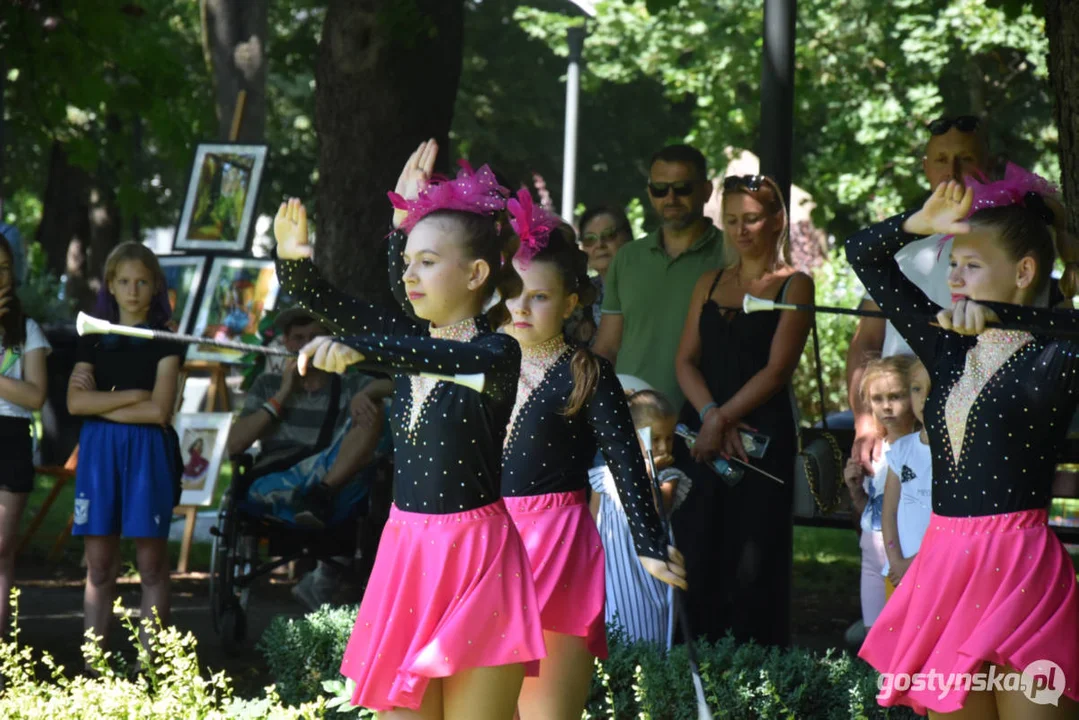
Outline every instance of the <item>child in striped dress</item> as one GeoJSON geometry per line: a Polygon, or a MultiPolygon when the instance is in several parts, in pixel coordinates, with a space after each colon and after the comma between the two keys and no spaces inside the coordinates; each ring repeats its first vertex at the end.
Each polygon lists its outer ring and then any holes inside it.
{"type": "MultiPolygon", "coordinates": [[[[638,560],[628,520],[617,493],[613,477],[605,464],[590,470],[589,479],[593,491],[592,508],[604,547],[606,587],[605,621],[610,626],[617,626],[630,641],[644,641],[667,647],[671,645],[671,628],[672,589],[646,572],[638,560]]],[[[629,395],[628,402],[636,430],[651,427],[655,470],[658,474],[663,504],[661,511],[668,514],[678,508],[690,491],[691,480],[681,471],[672,467],[674,429],[677,422],[677,411],[666,397],[654,390],[642,390],[629,395]]]]}

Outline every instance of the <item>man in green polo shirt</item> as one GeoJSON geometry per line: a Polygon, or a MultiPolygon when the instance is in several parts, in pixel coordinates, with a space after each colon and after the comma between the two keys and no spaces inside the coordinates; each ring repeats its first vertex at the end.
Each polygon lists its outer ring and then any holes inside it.
{"type": "Polygon", "coordinates": [[[694,286],[701,274],[724,264],[724,247],[722,234],[704,214],[704,207],[713,192],[713,184],[708,180],[704,155],[689,145],[671,145],[657,152],[652,159],[648,186],[649,198],[663,225],[643,238],[628,244],[616,254],[607,275],[600,324],[593,350],[614,363],[617,373],[637,376],[665,395],[680,409],[685,399],[675,375],[674,361],[694,286]]]}

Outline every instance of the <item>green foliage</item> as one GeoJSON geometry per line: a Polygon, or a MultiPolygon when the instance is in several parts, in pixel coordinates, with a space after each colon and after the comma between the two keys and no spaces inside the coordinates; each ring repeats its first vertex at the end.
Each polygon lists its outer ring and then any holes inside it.
{"type": "Polygon", "coordinates": [[[266,660],[272,677],[279,680],[277,688],[284,701],[295,704],[314,699],[324,693],[323,682],[341,680],[339,668],[357,611],[356,607],[324,607],[299,619],[275,617],[260,639],[258,646],[266,660]]]}
{"type": "Polygon", "coordinates": [[[76,720],[100,720],[104,718],[139,718],[143,720],[172,720],[179,717],[218,720],[241,718],[248,720],[316,720],[325,716],[325,702],[320,697],[298,707],[283,706],[273,687],[267,688],[265,697],[249,700],[233,698],[230,678],[219,671],[206,680],[200,676],[195,639],[190,633],[182,634],[174,628],[163,628],[157,619],[144,618],[140,624],[148,639],[148,648],[139,643],[139,628],[117,600],[115,608],[137,652],[141,670],[126,666],[122,660],[104,652],[89,633],[81,647],[89,672],[70,680],[47,652],[35,661],[33,649],[20,644],[17,620],[18,590],[12,590],[13,626],[11,640],[0,640],[0,674],[6,679],[0,699],[0,716],[13,720],[28,720],[46,717],[61,717],[76,720]]]}
{"type": "MultiPolygon", "coordinates": [[[[983,0],[903,0],[899,2],[804,0],[798,7],[794,133],[794,181],[814,196],[817,224],[840,236],[915,203],[928,190],[919,161],[927,138],[924,123],[943,112],[985,113],[990,120],[992,144],[1012,159],[1051,178],[1058,177],[1057,138],[1046,66],[1047,46],[1044,23],[1026,4],[1013,16],[983,0]]],[[[588,71],[582,81],[587,93],[608,92],[607,87],[646,79],[661,83],[668,102],[691,108],[692,122],[683,137],[701,148],[714,165],[722,167],[725,147],[758,149],[763,5],[756,0],[601,0],[584,47],[588,71]]],[[[544,41],[556,55],[564,55],[567,17],[534,3],[535,8],[519,8],[514,16],[531,37],[544,41]]],[[[643,122],[637,115],[647,106],[643,98],[608,132],[620,134],[622,125],[643,122]]],[[[587,159],[588,139],[581,141],[587,159]]]]}
{"type": "MultiPolygon", "coordinates": [[[[848,654],[831,651],[823,655],[799,649],[783,650],[763,648],[753,644],[737,645],[729,638],[715,645],[699,642],[697,649],[706,696],[716,718],[813,718],[821,720],[895,718],[915,718],[908,710],[883,709],[876,704],[876,671],[848,654]]],[[[685,649],[677,646],[669,655],[648,644],[630,644],[616,631],[609,632],[610,656],[597,664],[585,717],[618,719],[636,717],[658,720],[690,720],[698,715],[685,649]]],[[[324,608],[299,619],[275,619],[259,644],[283,697],[293,698],[293,702],[312,701],[320,697],[335,698],[351,717],[368,718],[368,711],[348,708],[342,700],[351,697],[351,686],[340,678],[337,670],[355,617],[356,608],[324,608]]]]}
{"type": "Polygon", "coordinates": [[[47,260],[40,243],[34,242],[27,247],[27,279],[17,290],[25,314],[43,325],[61,323],[70,321],[74,312],[74,303],[69,299],[60,299],[61,284],[59,278],[47,268],[47,260]]]}
{"type": "MultiPolygon", "coordinates": [[[[848,409],[846,379],[846,356],[858,319],[840,314],[816,314],[820,347],[824,393],[828,413],[848,409]]],[[[864,290],[847,261],[842,250],[831,252],[824,262],[813,271],[815,286],[815,301],[817,305],[856,308],[864,295],[864,290]]],[[[813,425],[822,418],[816,374],[812,335],[810,335],[792,381],[801,419],[805,425],[813,425]]]]}

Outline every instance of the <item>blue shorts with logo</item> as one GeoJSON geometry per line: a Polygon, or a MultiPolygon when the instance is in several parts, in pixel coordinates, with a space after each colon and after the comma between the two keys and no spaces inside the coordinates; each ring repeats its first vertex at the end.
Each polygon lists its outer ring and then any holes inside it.
{"type": "Polygon", "coordinates": [[[139,538],[164,538],[168,536],[173,509],[174,489],[173,485],[174,451],[167,442],[165,429],[157,426],[114,423],[90,418],[82,426],[76,475],[73,535],[112,536],[139,538]]]}

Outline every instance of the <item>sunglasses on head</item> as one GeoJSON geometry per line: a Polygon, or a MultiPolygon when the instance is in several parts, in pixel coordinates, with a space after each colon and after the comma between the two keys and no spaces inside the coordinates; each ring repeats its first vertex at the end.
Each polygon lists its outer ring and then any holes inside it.
{"type": "Polygon", "coordinates": [[[648,182],[648,188],[651,196],[657,199],[667,197],[669,191],[673,191],[676,196],[683,197],[689,196],[695,191],[695,186],[693,182],[685,181],[678,181],[676,182],[648,182]]]}
{"type": "Polygon", "coordinates": [[[600,233],[587,233],[582,235],[580,244],[584,247],[589,247],[594,245],[601,241],[609,243],[618,236],[622,228],[615,226],[607,229],[600,233]]]}
{"type": "Polygon", "coordinates": [[[953,127],[961,132],[968,133],[975,131],[978,127],[980,123],[979,117],[968,115],[952,117],[942,117],[932,121],[926,126],[932,135],[941,135],[947,132],[953,127]]]}
{"type": "Polygon", "coordinates": [[[763,175],[755,174],[749,175],[735,175],[724,177],[723,186],[724,191],[729,191],[744,188],[754,192],[760,189],[760,187],[766,183],[767,177],[763,175]]]}

